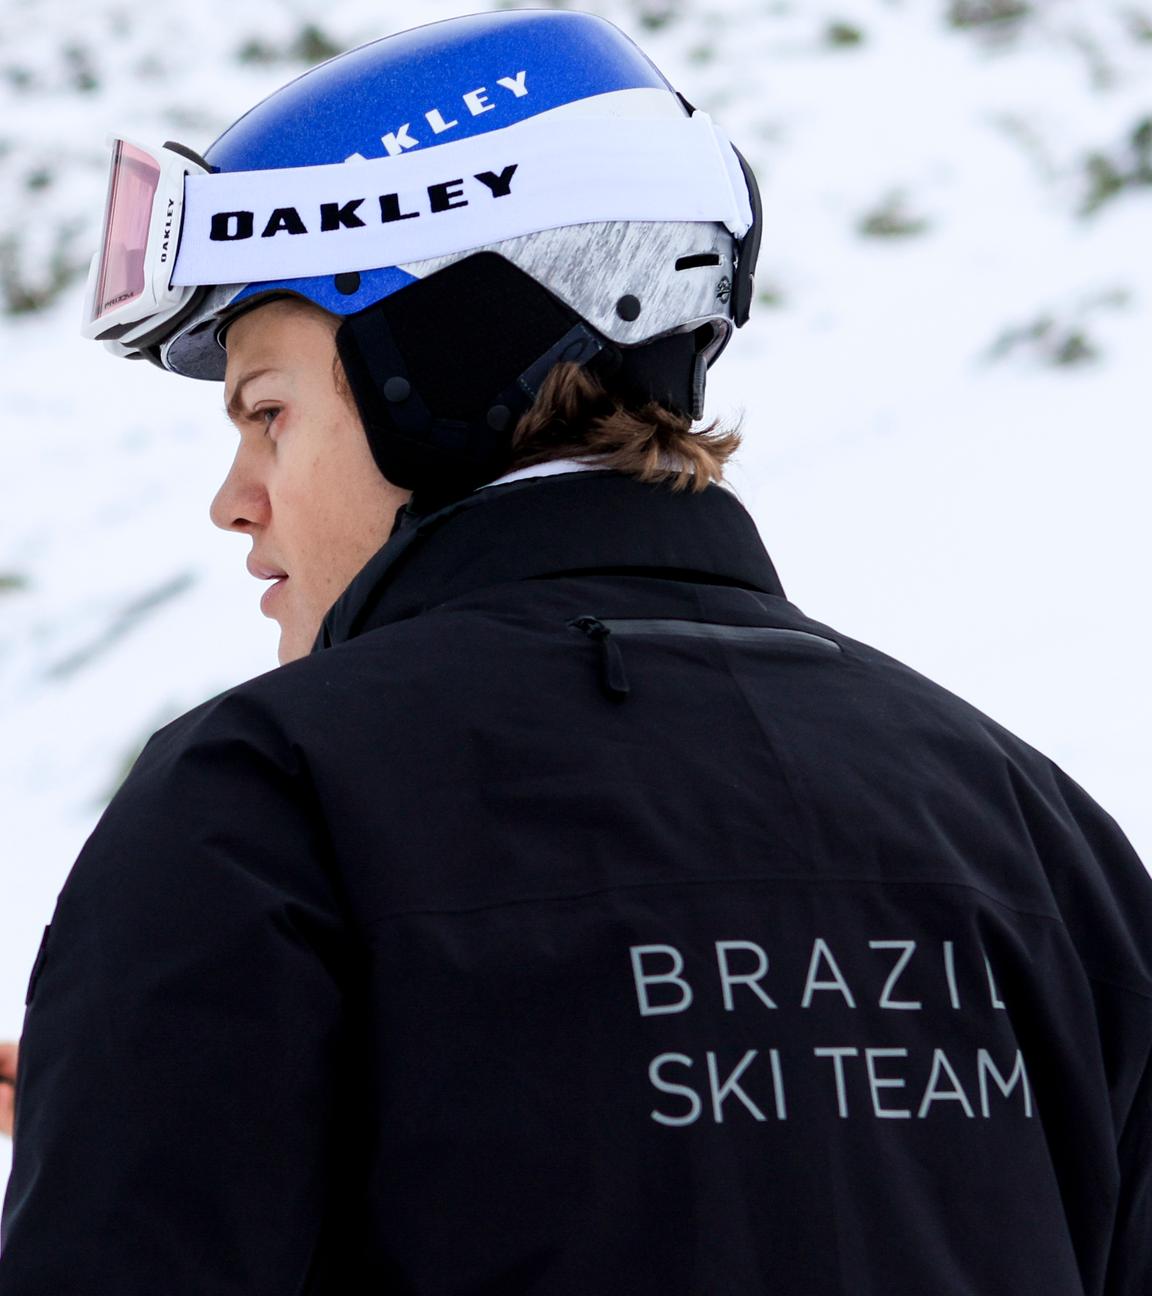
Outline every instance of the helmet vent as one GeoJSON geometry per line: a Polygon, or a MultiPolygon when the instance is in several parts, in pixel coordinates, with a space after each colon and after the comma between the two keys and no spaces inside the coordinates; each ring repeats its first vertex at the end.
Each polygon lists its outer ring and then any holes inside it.
{"type": "Polygon", "coordinates": [[[713,252],[692,254],[680,257],[675,261],[675,269],[678,271],[707,266],[719,265],[721,261],[720,254],[713,252]]]}

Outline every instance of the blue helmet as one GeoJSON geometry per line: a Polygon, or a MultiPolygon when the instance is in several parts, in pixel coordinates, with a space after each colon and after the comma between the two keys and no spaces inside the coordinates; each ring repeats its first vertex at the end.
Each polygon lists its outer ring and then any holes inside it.
{"type": "MultiPolygon", "coordinates": [[[[463,174],[426,186],[430,208],[381,193],[381,219],[410,237],[446,209],[458,233],[447,249],[417,240],[395,264],[379,264],[379,243],[367,264],[271,279],[253,272],[247,282],[208,283],[164,334],[134,348],[178,375],[222,380],[224,330],[238,314],[276,296],[299,296],[344,319],[337,342],[381,469],[401,487],[455,464],[462,481],[491,476],[513,424],[554,364],[565,358],[617,376],[620,389],[700,417],[705,370],[747,316],[760,231],[759,202],[752,172],[722,136],[678,94],[637,46],[603,18],[567,11],[505,11],[438,22],[357,47],[308,71],[252,108],[209,147],[202,160],[213,175],[327,167],[378,159],[466,158],[470,138],[477,149],[522,139],[546,165],[549,197],[522,208],[518,224],[491,220],[488,212],[514,213],[508,195],[518,167],[463,174]],[[715,131],[744,220],[700,218],[709,208],[697,194],[663,197],[696,182],[678,149],[689,117],[715,131]],[[620,137],[668,140],[630,183],[625,160],[608,158],[620,137]]],[[[295,248],[291,235],[308,231],[294,209],[277,208],[276,216],[250,244],[260,254],[270,234],[295,248]]],[[[254,234],[249,212],[223,213],[212,239],[254,234]]],[[[326,226],[363,225],[360,201],[327,207],[326,226]]],[[[230,264],[245,269],[239,243],[230,264]]]]}

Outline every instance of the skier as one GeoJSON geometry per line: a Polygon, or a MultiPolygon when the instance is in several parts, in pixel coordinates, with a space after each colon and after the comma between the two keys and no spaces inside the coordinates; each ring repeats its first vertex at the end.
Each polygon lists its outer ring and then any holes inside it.
{"type": "Polygon", "coordinates": [[[842,1296],[859,1292],[1135,1296],[1152,1285],[1152,882],[1112,820],[1047,759],[923,676],[803,614],[785,595],[749,516],[720,481],[736,435],[697,430],[707,369],[748,314],[761,220],[754,178],[731,144],[609,23],[573,12],[521,10],[450,20],[371,43],[314,69],[252,109],[199,158],[180,146],[118,145],[85,328],[117,352],[224,385],[240,444],[211,516],[253,543],[248,562],[281,629],[280,668],[229,690],[155,733],[71,870],[31,971],[17,1082],[14,1158],[0,1236],[0,1296],[82,1293],[481,1293],[842,1296]]]}
{"type": "Polygon", "coordinates": [[[14,1088],[17,1069],[19,1048],[17,1042],[2,1042],[0,1046],[0,1132],[11,1136],[14,1122],[14,1088]]]}

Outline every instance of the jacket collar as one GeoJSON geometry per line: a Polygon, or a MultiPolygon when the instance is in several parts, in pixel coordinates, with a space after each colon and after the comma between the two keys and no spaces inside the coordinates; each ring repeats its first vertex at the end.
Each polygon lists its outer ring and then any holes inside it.
{"type": "Polygon", "coordinates": [[[530,479],[486,488],[422,517],[401,508],[392,536],[358,573],[325,617],[312,651],[341,643],[378,626],[405,619],[466,592],[501,582],[595,570],[695,576],[782,596],[784,592],[750,515],[729,490],[713,484],[702,492],[674,492],[662,485],[642,483],[621,473],[600,471],[530,479]]]}

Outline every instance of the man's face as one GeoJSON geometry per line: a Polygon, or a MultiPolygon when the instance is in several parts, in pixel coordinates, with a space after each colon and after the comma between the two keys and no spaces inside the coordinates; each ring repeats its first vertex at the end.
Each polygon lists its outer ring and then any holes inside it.
{"type": "Polygon", "coordinates": [[[354,407],[334,386],[335,320],[316,309],[288,300],[276,300],[242,315],[228,330],[225,398],[241,439],[231,468],[209,510],[215,525],[252,536],[248,567],[259,578],[279,577],[261,598],[261,609],[281,625],[280,664],[308,655],[324,614],[356,574],[389,537],[396,511],[410,496],[387,481],[376,466],[354,407]]]}

